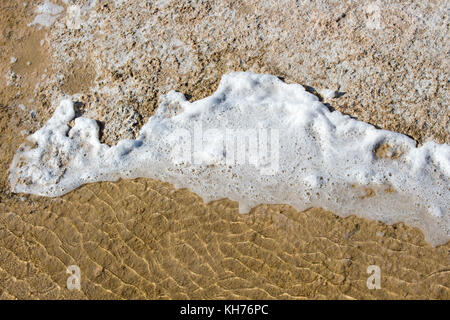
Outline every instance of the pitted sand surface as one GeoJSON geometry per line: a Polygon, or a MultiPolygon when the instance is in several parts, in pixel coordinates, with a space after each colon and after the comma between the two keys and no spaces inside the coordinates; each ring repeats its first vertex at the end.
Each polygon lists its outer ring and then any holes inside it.
{"type": "MultiPolygon", "coordinates": [[[[26,135],[40,127],[49,117],[59,97],[77,93],[78,111],[103,121],[103,140],[113,144],[120,138],[132,137],[157,106],[157,97],[169,89],[176,89],[198,99],[211,94],[223,73],[238,70],[271,73],[316,89],[329,88],[347,93],[328,102],[336,109],[384,128],[411,135],[419,141],[430,139],[448,143],[448,40],[447,6],[444,1],[431,1],[427,4],[408,5],[404,0],[367,7],[366,2],[355,4],[319,1],[308,11],[309,2],[287,1],[268,7],[269,2],[201,2],[194,7],[181,0],[168,5],[143,5],[144,1],[128,1],[126,6],[116,7],[113,1],[100,1],[92,10],[98,14],[82,16],[89,23],[77,31],[65,27],[65,12],[51,28],[26,27],[34,19],[36,3],[8,0],[0,3],[1,46],[0,55],[0,167],[0,297],[4,299],[75,298],[103,299],[114,298],[318,298],[415,298],[450,299],[450,244],[434,248],[425,242],[420,231],[401,224],[391,226],[354,217],[341,218],[320,209],[299,212],[287,206],[258,206],[248,215],[239,215],[236,203],[226,200],[205,205],[199,197],[187,190],[177,190],[167,183],[145,179],[87,185],[60,198],[51,199],[10,193],[7,173],[12,157],[26,135]],[[66,287],[68,265],[78,265],[81,269],[82,291],[69,291],[66,287]],[[368,265],[378,265],[382,271],[381,290],[367,290],[368,265]]],[[[387,147],[379,150],[379,157],[394,156],[387,147]]]]}
{"type": "Polygon", "coordinates": [[[449,67],[448,14],[450,7],[447,1],[423,1],[412,4],[408,1],[346,1],[336,0],[302,1],[287,0],[273,1],[100,1],[92,8],[88,6],[89,1],[73,1],[83,10],[80,16],[80,28],[73,27],[68,14],[64,14],[48,31],[48,39],[53,51],[55,74],[43,86],[48,100],[55,100],[72,91],[61,85],[71,82],[73,64],[91,65],[96,78],[91,83],[92,90],[78,92],[85,96],[79,99],[89,105],[89,111],[104,123],[104,141],[114,144],[120,138],[132,138],[156,107],[158,96],[172,89],[188,94],[194,99],[205,97],[214,92],[221,76],[229,71],[249,71],[273,74],[289,82],[299,83],[318,90],[327,88],[340,91],[338,99],[325,99],[333,108],[379,127],[407,134],[420,142],[430,139],[440,142],[450,142],[448,131],[450,127],[448,73],[449,67]]]}

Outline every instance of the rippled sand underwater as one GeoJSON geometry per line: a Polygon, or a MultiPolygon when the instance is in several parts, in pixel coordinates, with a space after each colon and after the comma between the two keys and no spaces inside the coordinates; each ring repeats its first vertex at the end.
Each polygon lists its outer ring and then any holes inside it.
{"type": "Polygon", "coordinates": [[[239,214],[237,203],[226,200],[206,204],[196,195],[184,189],[178,190],[166,183],[144,179],[111,183],[98,183],[85,186],[61,198],[47,199],[33,197],[10,206],[2,205],[0,248],[1,298],[77,298],[100,299],[108,298],[193,299],[297,299],[312,298],[316,299],[381,298],[393,299],[416,298],[449,299],[448,254],[449,244],[434,248],[425,242],[420,231],[401,224],[390,226],[354,217],[341,218],[320,209],[315,209],[299,212],[288,206],[259,206],[246,215],[239,214]],[[78,265],[81,271],[81,291],[68,291],[65,286],[67,278],[66,269],[68,265],[78,265]],[[368,290],[366,283],[369,276],[366,272],[368,265],[378,265],[382,272],[381,289],[368,290]]]}
{"type": "MultiPolygon", "coordinates": [[[[54,68],[75,76],[64,83],[62,90],[69,93],[87,91],[92,84],[93,75],[62,68],[53,62],[49,44],[40,45],[40,40],[52,37],[49,29],[38,30],[25,26],[35,17],[33,4],[24,7],[22,2],[9,0],[1,3],[2,46],[0,68],[3,75],[12,68],[19,77],[13,85],[7,85],[2,75],[0,90],[0,173],[0,299],[176,299],[238,299],[243,298],[266,299],[354,299],[380,298],[395,299],[450,299],[449,255],[450,243],[435,248],[426,242],[421,231],[400,223],[392,226],[355,217],[342,218],[320,209],[311,209],[301,213],[286,205],[257,206],[247,215],[238,214],[238,204],[227,199],[206,204],[198,196],[187,190],[176,189],[168,183],[146,179],[98,183],[86,185],[62,197],[48,198],[19,194],[11,194],[7,176],[12,157],[24,139],[24,130],[29,134],[42,126],[52,113],[49,92],[61,89],[55,84],[48,85],[42,78],[43,68],[50,79],[54,68]],[[67,266],[77,265],[81,272],[81,290],[67,290],[67,266]],[[381,289],[369,290],[367,286],[367,267],[375,264],[381,269],[381,289]],[[19,57],[17,64],[10,65],[10,56],[19,57]],[[19,104],[24,104],[27,109],[22,111],[19,104]]],[[[179,88],[181,92],[193,92],[196,99],[207,96],[220,76],[215,74],[209,80],[207,70],[201,70],[196,76],[207,78],[193,87],[179,88]]],[[[441,142],[448,142],[448,134],[429,123],[427,132],[441,142]]],[[[400,131],[420,139],[420,129],[399,122],[400,131]]],[[[389,129],[397,128],[396,122],[384,115],[389,129]]],[[[344,96],[334,103],[347,105],[345,109],[352,105],[344,96]]],[[[267,73],[278,74],[273,66],[268,65],[267,73]]],[[[249,66],[231,65],[235,69],[245,69],[249,66]]],[[[246,64],[259,58],[243,58],[246,64]]],[[[357,110],[353,113],[365,118],[365,113],[357,110]]],[[[207,58],[208,63],[226,63],[207,58]]],[[[96,100],[86,95],[86,101],[96,100]]]]}

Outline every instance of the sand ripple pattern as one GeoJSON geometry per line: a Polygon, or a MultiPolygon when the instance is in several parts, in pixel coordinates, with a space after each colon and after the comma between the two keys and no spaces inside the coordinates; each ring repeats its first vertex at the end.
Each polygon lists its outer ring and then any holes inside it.
{"type": "Polygon", "coordinates": [[[146,179],[113,183],[98,183],[85,186],[61,198],[45,199],[31,196],[23,201],[13,201],[0,205],[0,298],[7,299],[39,298],[140,299],[223,299],[274,299],[335,298],[342,299],[365,298],[431,298],[450,299],[450,283],[449,243],[434,249],[426,243],[420,231],[401,224],[389,226],[355,217],[341,218],[320,209],[299,212],[288,206],[259,206],[246,215],[239,215],[237,203],[227,200],[204,204],[198,196],[184,189],[177,190],[169,184],[146,179]],[[66,287],[66,267],[75,264],[81,268],[81,291],[69,291],[66,287]],[[379,265],[382,271],[382,288],[378,290],[367,290],[367,265],[379,265]]]}

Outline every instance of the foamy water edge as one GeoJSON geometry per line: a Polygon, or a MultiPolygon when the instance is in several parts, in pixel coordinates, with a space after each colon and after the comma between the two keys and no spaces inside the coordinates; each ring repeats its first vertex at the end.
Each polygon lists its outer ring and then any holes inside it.
{"type": "Polygon", "coordinates": [[[271,204],[284,203],[301,210],[311,207],[321,207],[342,216],[353,214],[391,224],[402,221],[423,230],[428,241],[435,245],[447,242],[450,237],[449,203],[450,149],[448,145],[429,142],[418,148],[413,140],[399,133],[377,129],[371,125],[351,118],[336,111],[332,112],[313,95],[297,84],[286,84],[274,76],[240,72],[224,75],[216,92],[209,97],[191,103],[180,93],[171,91],[161,98],[161,103],[156,113],[142,128],[137,140],[123,140],[111,147],[99,142],[99,129],[95,120],[76,116],[72,101],[64,100],[44,127],[27,138],[31,142],[20,146],[11,164],[9,180],[13,191],[53,197],[62,195],[86,183],[130,178],[145,177],[171,182],[177,187],[186,187],[200,195],[206,202],[224,198],[238,201],[242,213],[261,203],[271,204]],[[380,146],[388,146],[384,156],[376,156],[380,146]],[[239,146],[239,134],[244,138],[239,146]],[[73,128],[68,125],[75,118],[73,128]],[[232,140],[226,135],[231,132],[232,140]]]}

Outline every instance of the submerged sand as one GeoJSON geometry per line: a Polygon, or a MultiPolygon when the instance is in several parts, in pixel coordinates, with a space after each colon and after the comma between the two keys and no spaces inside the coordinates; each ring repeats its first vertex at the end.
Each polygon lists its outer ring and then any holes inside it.
{"type": "MultiPolygon", "coordinates": [[[[239,215],[237,203],[227,200],[206,204],[196,195],[186,190],[177,190],[167,183],[145,179],[86,185],[62,197],[54,199],[11,193],[7,176],[12,157],[27,134],[42,126],[53,111],[52,99],[60,93],[85,93],[80,98],[80,113],[96,109],[102,121],[116,117],[118,122],[129,119],[136,127],[150,115],[165,80],[181,70],[170,70],[168,61],[161,60],[155,70],[137,74],[125,67],[120,77],[112,75],[106,80],[95,74],[89,66],[97,62],[93,56],[64,64],[59,53],[44,39],[60,39],[48,28],[26,27],[33,20],[35,3],[24,6],[22,1],[7,0],[0,5],[1,49],[0,71],[4,76],[10,69],[17,75],[0,79],[0,173],[0,299],[49,299],[186,298],[251,298],[274,299],[329,298],[450,299],[450,243],[435,248],[426,243],[421,231],[400,223],[392,226],[355,217],[341,218],[320,208],[299,212],[288,206],[259,206],[246,215],[239,215]],[[128,89],[126,79],[134,76],[139,83],[150,82],[155,73],[157,77],[149,86],[148,98],[155,102],[129,100],[115,109],[105,93],[95,97],[90,88],[104,81],[112,87],[122,85],[128,89]],[[81,271],[81,292],[66,289],[66,267],[77,264],[81,271]],[[369,290],[366,285],[368,265],[378,265],[382,271],[381,290],[369,290]],[[58,72],[65,81],[54,81],[58,72]],[[10,57],[18,57],[17,63],[10,63],[10,57]]],[[[431,94],[424,96],[410,90],[412,97],[404,97],[402,93],[383,85],[383,79],[375,80],[374,87],[365,87],[360,74],[345,80],[357,86],[354,91],[330,102],[335,108],[382,127],[408,134],[421,141],[431,138],[439,142],[448,142],[448,110],[446,106],[446,60],[435,59],[441,54],[423,53],[423,70],[431,72],[431,94]],[[361,99],[370,104],[370,108],[360,105],[361,99]],[[374,96],[377,87],[387,89],[374,96]],[[389,107],[397,110],[392,117],[388,111],[389,107]],[[396,102],[388,107],[387,98],[396,102]],[[400,112],[409,109],[409,115],[400,112]]],[[[333,86],[333,72],[325,73],[318,57],[316,65],[317,75],[302,79],[289,70],[312,68],[315,63],[306,60],[281,71],[272,62],[278,51],[263,41],[256,46],[267,49],[259,56],[243,56],[239,48],[229,48],[215,54],[198,51],[193,55],[201,62],[198,71],[190,76],[182,74],[174,88],[192,95],[193,100],[209,95],[224,72],[238,70],[272,73],[306,85],[333,86]]],[[[404,49],[397,56],[381,58],[373,53],[371,59],[381,59],[378,66],[388,78],[402,72],[415,56],[404,42],[390,36],[389,41],[404,49]],[[396,60],[396,67],[387,67],[396,60]]],[[[318,32],[315,36],[319,46],[346,30],[345,17],[329,21],[318,19],[319,12],[311,12],[311,19],[316,18],[318,32]]],[[[369,37],[363,41],[348,39],[348,45],[361,51],[374,50],[369,37]]],[[[123,130],[115,136],[107,135],[114,127],[105,128],[104,140],[111,143],[134,132],[123,130]]],[[[212,8],[189,9],[187,5],[179,10],[187,16],[200,17],[212,8]]],[[[238,22],[245,23],[245,9],[253,15],[252,4],[239,7],[238,22]]],[[[430,36],[426,34],[412,44],[419,45],[426,40],[437,41],[440,29],[430,36]]],[[[407,22],[387,31],[401,36],[407,22]]],[[[100,1],[97,11],[111,10],[111,16],[119,14],[100,1]]],[[[236,34],[237,42],[250,36],[243,32],[236,34]]],[[[413,65],[411,78],[419,73],[413,65]]],[[[139,87],[126,92],[142,93],[139,87]]],[[[351,8],[347,8],[347,17],[352,17],[351,8]]],[[[304,56],[314,55],[305,49],[304,56]]],[[[367,67],[372,76],[377,72],[367,67]]]]}

